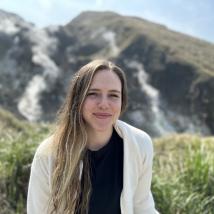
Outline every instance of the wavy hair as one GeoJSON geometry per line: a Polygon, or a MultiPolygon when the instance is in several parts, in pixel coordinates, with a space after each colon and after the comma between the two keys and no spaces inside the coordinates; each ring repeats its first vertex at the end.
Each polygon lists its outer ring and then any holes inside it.
{"type": "Polygon", "coordinates": [[[50,213],[61,213],[66,214],[75,213],[82,214],[88,213],[88,208],[91,190],[90,171],[89,161],[87,153],[87,134],[85,125],[82,114],[83,104],[95,73],[103,70],[115,72],[121,81],[122,89],[122,96],[121,114],[125,111],[127,103],[127,87],[125,75],[121,68],[109,61],[103,60],[94,60],[82,67],[74,76],[71,81],[70,88],[67,93],[65,101],[60,109],[58,113],[58,119],[53,141],[54,145],[56,146],[55,163],[52,176],[51,190],[51,195],[50,202],[52,205],[50,209],[50,213]]]}

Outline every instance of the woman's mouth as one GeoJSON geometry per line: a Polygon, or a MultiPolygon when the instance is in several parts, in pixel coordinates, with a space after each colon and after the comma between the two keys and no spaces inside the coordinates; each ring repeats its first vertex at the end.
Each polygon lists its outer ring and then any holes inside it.
{"type": "Polygon", "coordinates": [[[106,119],[112,116],[112,114],[106,113],[94,113],[94,116],[99,119],[106,119]]]}

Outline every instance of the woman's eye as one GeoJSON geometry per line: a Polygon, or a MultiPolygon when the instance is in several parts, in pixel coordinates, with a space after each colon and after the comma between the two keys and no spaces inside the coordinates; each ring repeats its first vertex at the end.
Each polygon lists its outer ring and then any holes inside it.
{"type": "Polygon", "coordinates": [[[90,92],[86,95],[89,96],[96,96],[98,94],[94,92],[90,92]]]}
{"type": "Polygon", "coordinates": [[[118,98],[119,96],[116,94],[111,94],[110,97],[118,98]]]}

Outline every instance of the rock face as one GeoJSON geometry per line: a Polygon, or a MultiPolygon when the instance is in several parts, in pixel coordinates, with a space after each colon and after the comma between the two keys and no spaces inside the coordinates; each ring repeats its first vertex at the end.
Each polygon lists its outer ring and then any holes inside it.
{"type": "Polygon", "coordinates": [[[171,31],[164,27],[135,17],[127,17],[108,12],[86,12],[82,13],[65,26],[55,26],[39,29],[14,14],[0,11],[0,105],[13,112],[19,117],[23,117],[31,121],[51,121],[55,118],[56,112],[63,101],[69,84],[69,80],[80,67],[91,60],[97,58],[106,58],[111,60],[122,67],[127,76],[129,92],[129,104],[127,112],[123,115],[123,119],[155,136],[162,135],[173,132],[193,132],[205,134],[214,134],[214,53],[214,45],[182,34],[171,31]]]}

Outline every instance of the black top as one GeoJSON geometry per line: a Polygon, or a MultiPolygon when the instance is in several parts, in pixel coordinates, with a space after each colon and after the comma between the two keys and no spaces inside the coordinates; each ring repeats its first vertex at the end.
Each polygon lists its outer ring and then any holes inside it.
{"type": "Polygon", "coordinates": [[[123,186],[123,141],[121,137],[117,134],[115,130],[114,130],[111,137],[110,141],[103,147],[97,151],[92,151],[88,150],[89,154],[89,158],[91,167],[91,172],[90,176],[91,178],[92,190],[91,197],[89,203],[89,214],[121,214],[120,205],[120,198],[123,186]]]}

